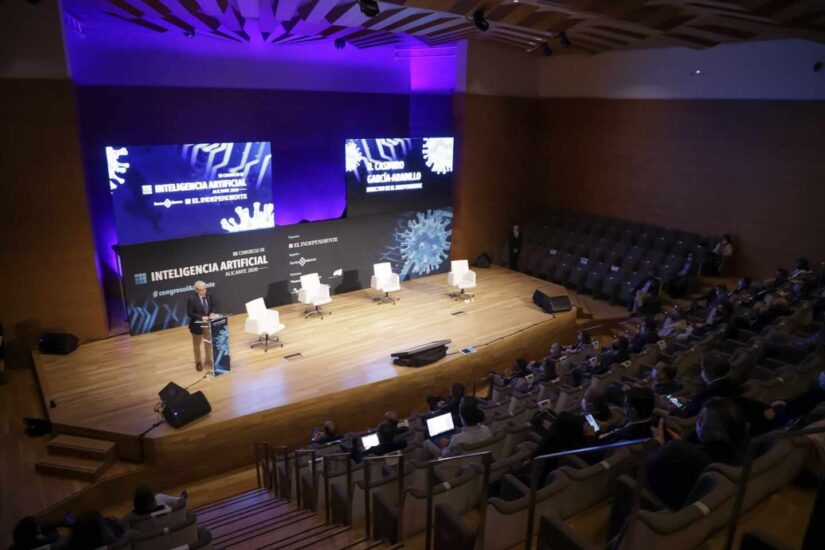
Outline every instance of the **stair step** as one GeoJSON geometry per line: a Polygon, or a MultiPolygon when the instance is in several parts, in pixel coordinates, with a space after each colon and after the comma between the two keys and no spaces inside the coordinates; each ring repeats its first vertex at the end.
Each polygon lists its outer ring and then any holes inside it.
{"type": "Polygon", "coordinates": [[[115,451],[116,443],[109,441],[60,434],[47,443],[47,451],[52,455],[69,456],[107,462],[111,462],[115,456],[115,451]]]}
{"type": "Polygon", "coordinates": [[[94,460],[69,456],[51,455],[48,454],[40,458],[35,465],[36,472],[42,474],[75,479],[92,482],[97,480],[101,476],[108,466],[106,462],[99,460],[94,460]]]}
{"type": "Polygon", "coordinates": [[[263,488],[242,493],[207,505],[192,510],[198,514],[228,505],[249,501],[257,499],[266,500],[272,496],[267,489],[263,488]]]}
{"type": "Polygon", "coordinates": [[[302,513],[303,515],[287,521],[260,525],[242,530],[229,536],[219,537],[215,540],[217,546],[235,550],[258,549],[266,547],[279,548],[316,531],[322,530],[325,526],[311,513],[302,513]]]}
{"type": "Polygon", "coordinates": [[[237,517],[242,517],[259,511],[275,509],[277,507],[282,507],[285,511],[288,504],[286,500],[273,497],[266,499],[249,499],[245,501],[225,504],[218,508],[211,508],[204,511],[200,510],[196,512],[200,524],[208,525],[216,523],[222,523],[237,517]]]}

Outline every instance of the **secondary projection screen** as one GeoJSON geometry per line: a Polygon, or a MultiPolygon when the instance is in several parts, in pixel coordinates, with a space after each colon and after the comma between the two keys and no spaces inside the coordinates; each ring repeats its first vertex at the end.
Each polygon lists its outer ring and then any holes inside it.
{"type": "Polygon", "coordinates": [[[415,210],[452,204],[453,138],[449,137],[425,138],[347,139],[345,145],[346,163],[347,217],[372,215],[403,210],[415,210]]]}
{"type": "Polygon", "coordinates": [[[272,180],[272,158],[270,142],[243,142],[239,143],[215,143],[106,147],[108,176],[117,233],[121,245],[219,233],[232,233],[275,226],[272,180]]]}

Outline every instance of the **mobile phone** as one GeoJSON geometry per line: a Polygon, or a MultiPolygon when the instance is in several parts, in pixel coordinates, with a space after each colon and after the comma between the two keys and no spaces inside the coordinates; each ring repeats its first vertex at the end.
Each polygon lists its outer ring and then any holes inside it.
{"type": "Polygon", "coordinates": [[[668,394],[666,397],[673,405],[679,409],[683,408],[684,404],[678,399],[672,395],[668,394]]]}
{"type": "Polygon", "coordinates": [[[592,427],[594,431],[598,433],[601,429],[599,425],[592,415],[590,414],[586,414],[588,415],[585,415],[586,420],[591,427],[592,427]]]}

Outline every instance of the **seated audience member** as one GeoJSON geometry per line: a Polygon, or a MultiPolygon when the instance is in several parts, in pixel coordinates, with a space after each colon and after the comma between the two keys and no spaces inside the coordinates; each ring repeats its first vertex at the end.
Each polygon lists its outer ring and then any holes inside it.
{"type": "Polygon", "coordinates": [[[668,295],[673,298],[682,298],[687,292],[688,286],[691,278],[694,274],[694,256],[692,252],[689,252],[680,269],[665,282],[664,288],[668,295]]]}
{"type": "Polygon", "coordinates": [[[657,278],[651,269],[645,278],[635,288],[630,302],[628,305],[629,309],[633,314],[637,314],[643,309],[647,309],[650,303],[658,297],[661,286],[661,281],[657,278]]]}
{"type": "Polygon", "coordinates": [[[652,374],[654,382],[652,390],[655,395],[666,395],[676,393],[682,389],[683,385],[676,381],[677,373],[677,369],[672,365],[662,362],[658,362],[654,367],[652,374]]]}
{"type": "Polygon", "coordinates": [[[705,261],[705,274],[710,275],[719,275],[723,273],[725,266],[734,252],[734,245],[730,235],[724,234],[720,240],[708,255],[705,261]]]}
{"type": "Polygon", "coordinates": [[[773,403],[769,409],[765,411],[765,418],[772,422],[773,427],[783,427],[789,422],[796,419],[801,419],[803,424],[808,422],[807,416],[815,409],[825,404],[825,370],[819,372],[816,382],[803,394],[797,398],[785,401],[777,401],[773,403]]]}
{"type": "Polygon", "coordinates": [[[573,345],[565,348],[566,353],[575,353],[587,348],[592,345],[592,341],[590,336],[588,332],[580,329],[577,333],[576,343],[573,345]]]}
{"type": "Polygon", "coordinates": [[[562,357],[562,349],[559,343],[556,342],[551,345],[547,358],[557,361],[562,357]]]}
{"type": "Polygon", "coordinates": [[[186,492],[177,497],[172,496],[161,493],[155,493],[146,485],[139,485],[135,491],[133,499],[133,509],[123,519],[127,524],[145,519],[153,513],[162,510],[171,508],[181,504],[186,504],[186,492]]]}
{"type": "Polygon", "coordinates": [[[732,379],[730,365],[726,359],[712,352],[705,352],[701,359],[701,373],[702,387],[677,415],[686,418],[696,416],[707,401],[715,397],[730,398],[737,398],[741,393],[741,387],[738,382],[732,379]]]}
{"type": "MultiPolygon", "coordinates": [[[[453,383],[449,391],[446,399],[441,397],[429,396],[427,401],[431,411],[449,409],[453,416],[455,425],[459,427],[459,409],[460,403],[466,392],[464,385],[460,383],[453,383]]],[[[509,384],[509,379],[513,376],[505,371],[504,382],[509,384]]]]}
{"type": "Polygon", "coordinates": [[[613,341],[610,347],[604,351],[601,355],[600,367],[596,373],[600,374],[608,371],[611,366],[618,363],[622,363],[630,358],[629,345],[629,340],[624,336],[617,336],[613,341]]]}
{"type": "Polygon", "coordinates": [[[394,435],[399,435],[408,432],[409,428],[406,426],[399,426],[399,419],[398,414],[394,411],[386,411],[384,417],[384,421],[388,423],[393,427],[393,431],[394,435]]]}
{"type": "Polygon", "coordinates": [[[105,518],[97,511],[82,513],[71,528],[66,547],[70,550],[84,550],[97,549],[117,542],[127,533],[123,524],[112,518],[105,518]]]}
{"type": "Polygon", "coordinates": [[[808,258],[800,257],[797,261],[795,269],[789,274],[789,282],[794,283],[807,282],[807,279],[811,277],[813,273],[810,269],[808,258]]]}
{"type": "Polygon", "coordinates": [[[727,285],[721,284],[717,284],[704,295],[695,302],[694,306],[698,305],[699,301],[703,303],[703,307],[708,310],[720,302],[727,299],[728,295],[727,285]]]}
{"type": "Polygon", "coordinates": [[[335,423],[331,420],[326,420],[323,424],[322,429],[314,428],[312,433],[311,442],[312,445],[323,445],[341,440],[343,436],[337,433],[335,423]]]}
{"type": "Polygon", "coordinates": [[[382,456],[405,449],[407,446],[407,441],[395,438],[396,434],[394,425],[388,421],[384,421],[379,425],[376,433],[378,438],[379,444],[369,449],[361,451],[360,444],[354,447],[352,453],[352,457],[355,462],[360,463],[364,456],[382,456]]]}
{"type": "Polygon", "coordinates": [[[542,362],[540,366],[541,380],[548,382],[557,378],[558,376],[556,368],[556,361],[551,359],[548,355],[542,362]]]}
{"type": "Polygon", "coordinates": [[[749,329],[755,332],[760,332],[765,328],[771,325],[780,317],[790,314],[791,310],[787,300],[784,297],[771,295],[770,294],[765,297],[766,304],[757,308],[755,305],[755,317],[749,325],[749,329]]]}
{"type": "Polygon", "coordinates": [[[683,333],[687,330],[688,325],[681,310],[677,307],[672,307],[667,313],[661,328],[657,331],[660,338],[675,337],[683,333]]]}
{"type": "Polygon", "coordinates": [[[645,349],[650,344],[654,344],[659,340],[656,323],[654,319],[651,317],[646,319],[639,332],[633,338],[629,345],[628,351],[631,353],[639,353],[645,349]]]}
{"type": "Polygon", "coordinates": [[[773,280],[766,280],[763,284],[764,288],[770,291],[775,290],[790,282],[789,281],[789,275],[787,269],[781,268],[777,268],[776,273],[773,280]]]}
{"type": "Polygon", "coordinates": [[[513,368],[513,372],[514,376],[519,377],[524,377],[531,373],[528,367],[528,361],[524,358],[518,358],[515,362],[513,368]]]}
{"type": "Polygon", "coordinates": [[[724,299],[712,306],[704,322],[696,323],[692,324],[685,333],[678,336],[676,340],[685,341],[691,336],[702,336],[725,325],[731,321],[733,317],[733,306],[729,300],[724,299]]]}
{"type": "Polygon", "coordinates": [[[461,419],[461,429],[450,438],[442,437],[437,447],[431,440],[424,440],[424,446],[432,457],[448,457],[460,453],[458,446],[462,444],[467,445],[478,443],[490,438],[491,432],[488,426],[482,424],[485,417],[483,412],[478,407],[476,400],[471,397],[463,397],[459,409],[459,415],[461,419]]]}
{"type": "MultiPolygon", "coordinates": [[[[544,433],[540,442],[533,452],[533,457],[537,456],[580,448],[597,442],[596,433],[587,421],[585,415],[589,413],[600,426],[604,426],[613,419],[613,414],[610,408],[604,391],[595,389],[588,389],[582,399],[581,406],[581,414],[575,414],[566,412],[560,413],[554,421],[546,421],[543,427],[544,433]]],[[[550,460],[545,462],[541,479],[546,479],[547,475],[556,467],[555,461],[550,460]]]]}
{"type": "Polygon", "coordinates": [[[652,428],[654,427],[652,414],[655,407],[655,399],[652,390],[648,388],[631,388],[624,394],[624,410],[628,421],[625,425],[598,437],[600,444],[609,443],[625,440],[641,439],[650,437],[652,428]]]}
{"type": "Polygon", "coordinates": [[[9,550],[31,550],[49,545],[57,544],[61,538],[57,528],[53,525],[41,519],[34,516],[27,516],[20,520],[13,529],[12,534],[13,543],[9,550]]]}
{"type": "Polygon", "coordinates": [[[647,486],[654,494],[672,509],[682,509],[692,488],[703,471],[710,464],[716,462],[732,465],[740,465],[744,456],[747,425],[744,414],[734,400],[721,398],[714,398],[707,401],[702,408],[696,422],[695,433],[684,439],[671,430],[666,430],[664,419],[660,420],[654,434],[656,447],[647,460],[647,486]]]}

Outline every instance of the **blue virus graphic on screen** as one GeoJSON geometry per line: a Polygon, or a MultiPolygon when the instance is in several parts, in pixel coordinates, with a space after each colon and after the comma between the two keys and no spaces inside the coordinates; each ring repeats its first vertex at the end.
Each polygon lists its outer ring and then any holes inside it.
{"type": "Polygon", "coordinates": [[[356,140],[346,140],[346,171],[356,173],[359,166],[364,159],[364,157],[356,140]]]}
{"type": "Polygon", "coordinates": [[[230,353],[228,337],[229,337],[227,327],[225,326],[220,328],[215,336],[215,349],[218,353],[214,358],[214,365],[217,367],[222,364],[223,358],[230,356],[230,353]]]}
{"type": "Polygon", "coordinates": [[[394,235],[395,244],[382,255],[382,260],[390,260],[394,265],[394,270],[398,271],[401,279],[405,280],[411,277],[426,275],[438,270],[449,256],[452,230],[451,225],[453,216],[452,209],[436,209],[423,212],[404,212],[399,220],[394,235]]]}
{"type": "Polygon", "coordinates": [[[453,172],[453,138],[425,138],[423,146],[423,156],[426,164],[435,174],[445,174],[453,172]]]}
{"type": "Polygon", "coordinates": [[[106,154],[108,170],[108,176],[110,191],[116,190],[120,184],[121,186],[126,182],[124,177],[130,165],[128,162],[123,162],[121,158],[128,155],[128,151],[126,147],[117,148],[111,147],[106,147],[106,154]]]}
{"type": "Polygon", "coordinates": [[[221,225],[224,230],[228,232],[239,232],[257,229],[274,227],[274,204],[266,204],[261,209],[261,203],[255,202],[253,205],[253,211],[251,214],[249,208],[239,206],[235,208],[237,219],[233,218],[225,218],[221,219],[221,225]]]}

